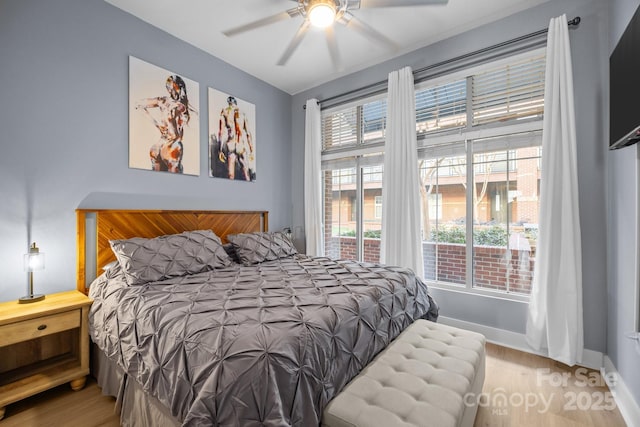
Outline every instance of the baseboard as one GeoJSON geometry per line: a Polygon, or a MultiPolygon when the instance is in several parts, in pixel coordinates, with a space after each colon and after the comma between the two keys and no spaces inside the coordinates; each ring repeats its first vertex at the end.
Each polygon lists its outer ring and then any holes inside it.
{"type": "MultiPolygon", "coordinates": [[[[438,322],[447,325],[480,333],[486,337],[487,341],[495,344],[529,353],[547,357],[547,355],[533,349],[527,344],[525,335],[518,333],[469,322],[442,316],[438,316],[438,322]]],[[[600,352],[587,349],[584,349],[582,361],[579,365],[589,368],[599,370],[604,366],[604,355],[600,352]]]]}
{"type": "Polygon", "coordinates": [[[603,377],[614,396],[617,405],[620,412],[628,426],[640,426],[640,408],[619,374],[618,375],[617,369],[608,356],[604,357],[603,377]],[[613,378],[615,379],[615,383],[609,380],[613,378]]]}

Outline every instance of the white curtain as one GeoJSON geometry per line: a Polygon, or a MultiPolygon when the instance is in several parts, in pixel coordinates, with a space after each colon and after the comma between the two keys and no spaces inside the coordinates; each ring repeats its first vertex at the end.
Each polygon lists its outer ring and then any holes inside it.
{"type": "Polygon", "coordinates": [[[312,256],[320,256],[324,255],[323,226],[322,189],[321,150],[321,112],[317,99],[309,99],[306,103],[305,140],[304,183],[305,223],[306,247],[306,254],[312,256]]]}
{"type": "Polygon", "coordinates": [[[582,360],[583,346],[582,272],[581,261],[581,240],[579,211],[573,81],[567,19],[565,15],[551,20],[548,31],[546,75],[542,145],[542,166],[539,232],[533,282],[526,329],[527,342],[536,350],[547,350],[549,357],[572,366],[582,360]]]}
{"type": "Polygon", "coordinates": [[[390,72],[388,80],[387,122],[385,143],[382,200],[381,263],[411,268],[418,277],[424,276],[421,234],[420,196],[417,154],[415,100],[415,91],[412,71],[409,66],[398,71],[390,72]]]}

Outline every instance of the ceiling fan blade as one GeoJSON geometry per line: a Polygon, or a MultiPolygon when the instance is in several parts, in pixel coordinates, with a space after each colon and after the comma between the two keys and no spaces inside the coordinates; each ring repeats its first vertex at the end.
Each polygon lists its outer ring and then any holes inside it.
{"type": "Polygon", "coordinates": [[[282,55],[276,65],[284,66],[301,42],[309,28],[310,24],[309,20],[305,19],[295,35],[282,55]]]}
{"type": "Polygon", "coordinates": [[[372,38],[389,48],[394,50],[398,48],[397,44],[387,37],[365,22],[358,19],[353,15],[347,12],[343,16],[339,22],[351,29],[355,30],[368,39],[372,38]]]}
{"type": "Polygon", "coordinates": [[[330,56],[335,70],[341,70],[341,61],[336,39],[334,30],[333,26],[330,26],[325,29],[325,33],[328,45],[329,51],[330,56]]]}
{"type": "Polygon", "coordinates": [[[236,27],[226,30],[222,32],[225,36],[230,37],[245,32],[265,26],[288,19],[300,13],[296,13],[297,8],[289,10],[270,16],[261,19],[236,27]]]}
{"type": "Polygon", "coordinates": [[[448,3],[448,0],[360,0],[360,8],[370,8],[399,7],[416,6],[439,5],[443,5],[448,3]]]}

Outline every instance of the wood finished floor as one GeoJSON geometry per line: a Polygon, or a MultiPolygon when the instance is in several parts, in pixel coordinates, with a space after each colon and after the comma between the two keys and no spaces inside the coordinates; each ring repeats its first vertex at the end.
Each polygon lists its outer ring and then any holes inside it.
{"type": "MultiPolygon", "coordinates": [[[[612,404],[606,400],[607,387],[603,383],[597,371],[577,370],[545,358],[487,343],[486,377],[481,401],[474,427],[512,427],[529,426],[562,427],[595,426],[622,427],[626,425],[617,408],[608,409],[612,404]],[[506,397],[507,403],[501,405],[497,397],[506,397]]],[[[119,425],[118,418],[113,413],[114,399],[102,395],[94,379],[90,377],[84,390],[73,392],[66,384],[24,400],[7,406],[5,417],[0,423],[0,427],[94,427],[98,426],[115,427],[119,425]]]]}
{"type": "Polygon", "coordinates": [[[572,368],[558,362],[539,356],[487,343],[486,348],[486,375],[483,390],[483,402],[479,407],[474,427],[511,427],[522,426],[567,427],[590,426],[625,427],[625,423],[598,371],[577,367],[572,368]],[[509,400],[504,404],[496,399],[500,396],[505,396],[509,400]],[[528,398],[529,407],[525,404],[528,398]],[[490,398],[487,403],[485,397],[490,398]]]}

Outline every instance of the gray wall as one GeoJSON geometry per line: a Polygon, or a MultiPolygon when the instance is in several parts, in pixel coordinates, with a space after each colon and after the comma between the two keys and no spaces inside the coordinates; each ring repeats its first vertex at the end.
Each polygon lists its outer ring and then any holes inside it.
{"type": "Polygon", "coordinates": [[[290,150],[291,96],[274,88],[100,0],[0,0],[0,74],[1,90],[0,223],[0,301],[13,300],[27,293],[27,277],[22,268],[22,255],[34,240],[46,254],[46,271],[35,273],[36,291],[48,293],[75,288],[76,234],[75,209],[79,207],[236,209],[269,210],[271,230],[291,225],[290,150]],[[128,168],[128,58],[129,54],[192,79],[200,84],[200,176],[182,176],[128,168]],[[208,85],[256,104],[257,183],[237,182],[207,177],[207,89],[208,85]]]}
{"type": "MultiPolygon", "coordinates": [[[[386,79],[389,72],[407,65],[416,69],[454,57],[547,27],[550,19],[566,12],[568,19],[579,16],[583,19],[580,27],[570,32],[573,59],[578,148],[578,170],[580,185],[581,228],[582,232],[585,344],[588,349],[604,352],[606,347],[606,245],[605,163],[606,145],[603,100],[608,90],[607,76],[608,60],[607,19],[606,1],[554,0],[509,18],[493,23],[315,88],[293,96],[292,103],[292,157],[293,226],[300,231],[304,224],[303,197],[304,114],[302,107],[308,97],[322,99],[386,79]]],[[[432,293],[441,305],[441,315],[520,333],[525,331],[527,304],[500,299],[433,289],[432,293]]]]}
{"type": "MultiPolygon", "coordinates": [[[[608,292],[607,351],[609,357],[616,367],[624,382],[633,394],[636,402],[640,402],[640,344],[625,338],[625,334],[636,330],[637,303],[638,269],[638,206],[640,190],[638,182],[640,146],[636,145],[608,153],[608,232],[609,257],[608,262],[608,292]]],[[[610,11],[610,52],[612,52],[635,11],[640,5],[640,0],[615,0],[609,3],[610,11]]]]}

